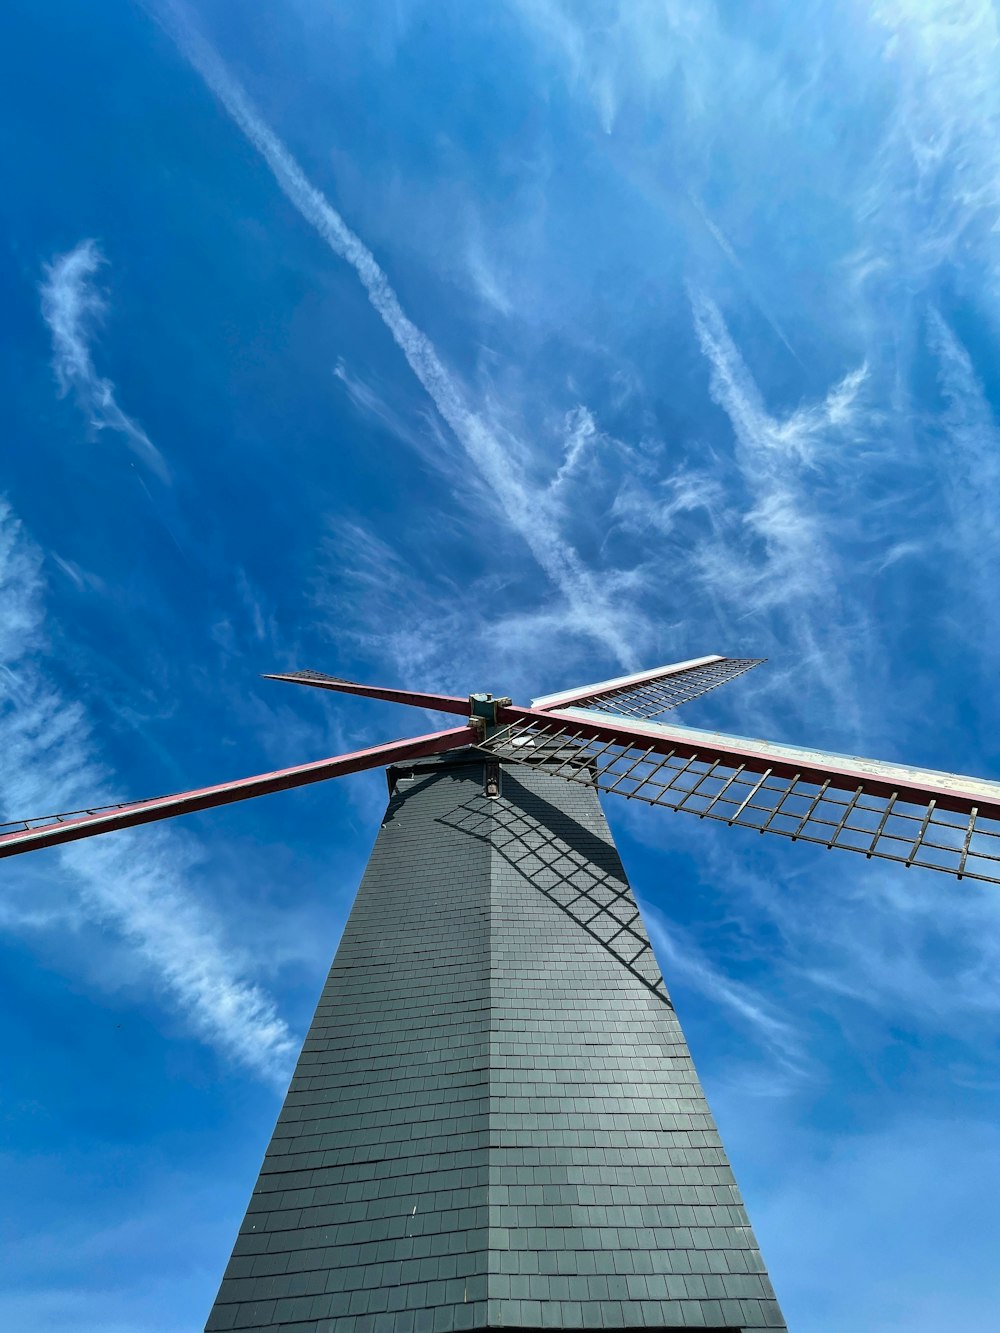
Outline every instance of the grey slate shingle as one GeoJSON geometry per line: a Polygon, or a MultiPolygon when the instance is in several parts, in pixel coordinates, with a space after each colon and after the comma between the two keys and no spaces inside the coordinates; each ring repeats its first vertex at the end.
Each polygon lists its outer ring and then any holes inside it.
{"type": "Polygon", "coordinates": [[[503,1326],[525,1329],[785,1328],[701,1087],[595,792],[533,769],[503,764],[501,799],[484,797],[482,759],[464,752],[428,763],[397,784],[301,1055],[207,1329],[315,1333],[438,1333],[503,1326]]]}

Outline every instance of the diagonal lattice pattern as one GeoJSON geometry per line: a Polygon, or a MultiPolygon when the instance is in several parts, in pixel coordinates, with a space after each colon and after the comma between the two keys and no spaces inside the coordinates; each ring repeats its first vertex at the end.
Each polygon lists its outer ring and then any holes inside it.
{"type": "Polygon", "coordinates": [[[965,809],[943,809],[935,799],[916,801],[911,793],[884,792],[885,783],[832,774],[824,779],[777,772],[763,759],[738,762],[736,758],[699,753],[693,745],[644,748],[637,742],[596,738],[585,725],[553,718],[550,723],[524,719],[500,730],[485,742],[485,747],[503,757],[646,803],[768,833],[900,863],[941,871],[963,878],[1000,883],[1000,820],[982,815],[971,796],[965,809]]]}
{"type": "Polygon", "coordinates": [[[669,1003],[664,983],[637,906],[626,879],[594,853],[586,857],[533,814],[503,801],[490,802],[485,810],[481,799],[468,802],[440,817],[441,821],[489,844],[519,875],[570,917],[645,986],[669,1003]]]}
{"type": "Polygon", "coordinates": [[[593,708],[636,719],[651,719],[682,705],[733,679],[760,664],[764,659],[723,658],[658,678],[625,685],[609,690],[599,691],[574,701],[575,708],[593,708]]]}

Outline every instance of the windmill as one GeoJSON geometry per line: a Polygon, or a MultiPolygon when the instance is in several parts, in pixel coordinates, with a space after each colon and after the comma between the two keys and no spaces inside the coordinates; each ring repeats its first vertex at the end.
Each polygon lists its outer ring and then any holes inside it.
{"type": "Polygon", "coordinates": [[[734,826],[1000,884],[1000,783],[666,724],[657,718],[759,664],[714,655],[539,698],[526,708],[482,692],[465,698],[362,685],[308,670],[268,678],[458,715],[460,726],[274,772],[164,797],[19,821],[0,828],[0,858],[382,766],[390,785],[387,811],[287,1094],[207,1329],[356,1333],[447,1333],[461,1329],[706,1329],[729,1333],[786,1327],[597,795],[603,791],[734,826]]]}

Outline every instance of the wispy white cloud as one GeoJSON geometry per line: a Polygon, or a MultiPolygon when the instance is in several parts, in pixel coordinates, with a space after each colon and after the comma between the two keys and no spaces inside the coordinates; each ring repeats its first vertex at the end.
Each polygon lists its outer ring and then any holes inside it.
{"type": "Polygon", "coordinates": [[[921,541],[897,541],[879,555],[872,563],[872,571],[876,574],[880,574],[900,562],[921,557],[925,554],[928,548],[928,543],[921,541]]]}
{"type": "Polygon", "coordinates": [[[941,532],[943,543],[958,557],[962,571],[961,587],[972,591],[977,602],[976,636],[988,632],[995,619],[1000,596],[1000,517],[996,504],[1000,491],[1000,429],[968,351],[935,308],[928,312],[928,343],[937,360],[938,380],[945,408],[940,421],[941,434],[936,463],[941,490],[947,501],[950,520],[941,532]]]}
{"type": "Polygon", "coordinates": [[[571,82],[591,103],[603,132],[613,134],[623,103],[629,98],[654,96],[670,80],[686,52],[706,26],[711,26],[715,14],[710,4],[691,6],[671,0],[604,0],[597,4],[582,0],[516,0],[525,21],[560,55],[571,82]]]}
{"type": "Polygon", "coordinates": [[[446,465],[445,452],[436,447],[437,442],[432,431],[422,431],[404,417],[375,385],[355,374],[341,358],[334,369],[334,376],[343,387],[352,403],[360,414],[371,418],[392,436],[438,467],[446,465]]]}
{"type": "Polygon", "coordinates": [[[861,404],[860,392],[869,374],[865,364],[846,374],[818,404],[801,406],[782,419],[767,412],[763,399],[714,302],[701,292],[691,291],[692,309],[699,343],[712,371],[711,396],[730,416],[743,457],[737,459],[746,478],[751,483],[763,472],[766,478],[788,476],[795,465],[815,465],[834,445],[834,432],[849,434],[859,423],[861,404]]]}
{"type": "MultiPolygon", "coordinates": [[[[757,99],[752,126],[784,136],[793,153],[800,128],[830,115],[830,87],[841,86],[844,52],[849,49],[856,97],[834,113],[851,148],[850,202],[857,229],[853,276],[897,287],[896,318],[915,281],[948,262],[964,265],[972,255],[987,262],[995,295],[1000,277],[1000,90],[994,73],[1000,60],[1000,18],[993,0],[878,0],[864,11],[822,6],[760,44],[751,25],[730,22],[712,0],[697,5],[675,0],[517,0],[526,25],[560,61],[570,86],[587,99],[604,131],[614,131],[626,108],[660,106],[677,90],[671,106],[683,125],[684,149],[679,155],[689,170],[690,199],[722,253],[747,285],[747,293],[791,352],[792,347],[722,227],[704,210],[699,193],[733,109],[757,99]],[[865,106],[858,140],[851,112],[865,106]],[[797,41],[803,28],[809,32],[808,52],[797,41]],[[718,70],[727,70],[726,87],[719,87],[718,70]]],[[[787,205],[811,181],[794,161],[782,173],[779,190],[787,205]]],[[[823,155],[824,190],[841,164],[823,155]]],[[[769,184],[776,182],[769,162],[761,160],[758,176],[769,184]]],[[[765,146],[752,136],[745,146],[750,153],[765,146]]],[[[623,133],[624,153],[638,151],[623,133]]]]}
{"type": "Polygon", "coordinates": [[[638,535],[643,536],[649,531],[670,537],[676,536],[679,517],[699,513],[712,528],[725,506],[725,487],[718,459],[712,467],[694,468],[682,465],[666,476],[642,475],[627,478],[615,498],[612,510],[613,517],[627,523],[638,535]]]}
{"type": "Polygon", "coordinates": [[[419,541],[415,549],[400,538],[391,544],[358,519],[332,522],[324,550],[325,561],[313,593],[337,642],[350,641],[365,658],[393,673],[394,679],[457,694],[483,688],[525,700],[551,686],[553,670],[586,670],[588,646],[579,644],[571,613],[563,602],[539,599],[523,610],[505,600],[502,576],[487,573],[461,583],[420,561],[419,541]]]}
{"type": "Polygon", "coordinates": [[[79,592],[89,591],[102,594],[106,591],[106,586],[103,580],[96,575],[80,566],[77,562],[66,559],[51,551],[50,557],[56,565],[71,582],[79,592]]]}
{"type": "Polygon", "coordinates": [[[358,415],[394,441],[405,446],[418,456],[427,469],[435,473],[465,499],[470,521],[478,528],[482,521],[482,510],[492,510],[496,503],[479,471],[470,472],[464,466],[465,460],[460,450],[456,450],[454,437],[443,423],[430,401],[422,396],[418,404],[403,403],[377,376],[370,374],[366,378],[352,370],[341,357],[334,368],[334,376],[342,386],[358,415]],[[456,486],[456,469],[462,470],[461,484],[456,486]]]}
{"type": "Polygon", "coordinates": [[[375,533],[363,521],[343,519],[331,524],[324,553],[332,578],[324,570],[315,589],[316,600],[339,639],[350,636],[372,660],[389,664],[403,682],[425,681],[424,688],[461,689],[470,649],[470,634],[458,631],[468,606],[470,629],[476,623],[474,600],[446,577],[428,585],[421,571],[410,566],[402,551],[375,533]]]}
{"type": "Polygon", "coordinates": [[[479,228],[473,222],[465,246],[465,268],[474,289],[486,304],[502,316],[510,315],[514,308],[514,301],[506,284],[500,274],[494,257],[489,256],[479,228]]]}
{"type": "Polygon", "coordinates": [[[592,412],[581,404],[575,409],[566,415],[564,444],[562,459],[549,488],[550,495],[554,497],[560,494],[584,468],[588,459],[594,452],[600,434],[592,412]]]}
{"type": "Polygon", "coordinates": [[[1000,20],[992,0],[882,0],[873,7],[870,21],[883,36],[883,59],[897,96],[877,158],[877,174],[861,199],[861,207],[905,242],[892,257],[899,276],[936,269],[944,260],[964,263],[970,251],[988,262],[994,294],[1000,279],[1000,86],[995,75],[1000,59],[1000,20]]]}
{"type": "Polygon", "coordinates": [[[711,217],[697,193],[692,191],[689,196],[691,203],[713,241],[739,276],[748,295],[785,348],[801,367],[802,361],[768,303],[763,299],[747,267],[737,254],[729,239],[711,217]]]}
{"type": "Polygon", "coordinates": [[[123,436],[131,449],[163,480],[168,479],[168,471],[162,455],[139,424],[122,410],[116,401],[114,383],[98,374],[92,358],[91,346],[95,333],[107,314],[107,301],[95,280],[100,267],[106,262],[96,242],[86,238],[70,251],[57,256],[45,268],[45,278],[41,286],[41,309],[52,338],[54,371],[61,394],[72,394],[94,431],[111,430],[123,436]]]}
{"type": "Polygon", "coordinates": [[[811,985],[852,1001],[891,1022],[905,1024],[918,1008],[924,1028],[972,1041],[1000,1015],[1000,904],[987,888],[955,896],[953,884],[930,871],[903,873],[897,866],[857,871],[849,883],[832,883],[822,902],[814,902],[806,912],[786,896],[772,903],[791,951],[788,960],[811,985]],[[942,911],[942,896],[948,897],[947,911],[942,911]]]}
{"type": "MultiPolygon", "coordinates": [[[[225,932],[208,907],[196,899],[189,886],[196,873],[197,847],[190,839],[159,828],[68,845],[55,853],[37,854],[55,857],[71,908],[60,921],[51,894],[40,909],[33,908],[33,871],[20,881],[16,862],[7,862],[6,893],[15,897],[20,882],[26,895],[25,911],[8,910],[4,923],[22,928],[56,928],[75,915],[114,929],[127,943],[157,987],[167,993],[198,1037],[257,1073],[282,1085],[289,1072],[294,1045],[270,997],[246,977],[249,962],[225,942],[225,932]]],[[[0,803],[6,819],[69,810],[120,799],[99,757],[84,705],[65,696],[40,667],[45,641],[41,561],[6,502],[0,501],[0,748],[4,756],[0,803]]]]}
{"type": "Polygon", "coordinates": [[[285,145],[265,121],[241,85],[179,4],[165,3],[153,8],[182,52],[271,171],[280,189],[331,250],[353,267],[373,307],[469,460],[473,464],[509,525],[520,536],[537,563],[565,599],[576,631],[589,636],[624,666],[636,665],[636,651],[629,634],[637,613],[626,616],[602,577],[594,574],[564,537],[522,470],[523,444],[470,405],[463,384],[445,365],[433,343],[404,312],[395,291],[374,256],[307,176],[285,145]]]}
{"type": "MultiPolygon", "coordinates": [[[[753,541],[742,546],[729,535],[715,534],[703,544],[699,557],[704,577],[732,614],[776,612],[793,622],[800,662],[835,696],[845,720],[860,730],[850,658],[844,646],[846,613],[838,586],[838,558],[828,530],[830,520],[809,497],[809,480],[819,476],[819,469],[855,441],[867,423],[863,393],[869,373],[864,363],[843,377],[819,403],[804,404],[782,418],[767,411],[763,398],[716,305],[705,294],[692,290],[691,299],[696,335],[709,367],[711,397],[731,421],[734,438],[733,458],[750,505],[740,509],[741,525],[753,541]]],[[[855,654],[865,646],[859,641],[871,633],[854,618],[851,637],[855,654]]]]}
{"type": "Polygon", "coordinates": [[[691,934],[675,922],[668,922],[659,909],[646,905],[644,916],[655,952],[668,985],[675,979],[697,990],[714,1006],[722,1006],[769,1051],[792,1080],[806,1075],[805,1037],[765,993],[729,975],[706,955],[691,934]]]}

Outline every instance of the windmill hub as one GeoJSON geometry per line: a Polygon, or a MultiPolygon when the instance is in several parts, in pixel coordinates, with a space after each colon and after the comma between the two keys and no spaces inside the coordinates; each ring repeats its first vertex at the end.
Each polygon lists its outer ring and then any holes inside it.
{"type": "Polygon", "coordinates": [[[509,697],[494,697],[490,692],[469,694],[470,716],[474,718],[481,718],[493,724],[498,722],[498,709],[511,706],[513,700],[509,697]]]}
{"type": "Polygon", "coordinates": [[[499,710],[508,707],[513,703],[510,697],[495,697],[489,692],[470,693],[469,700],[469,724],[475,732],[477,741],[483,741],[501,722],[499,710]]]}

